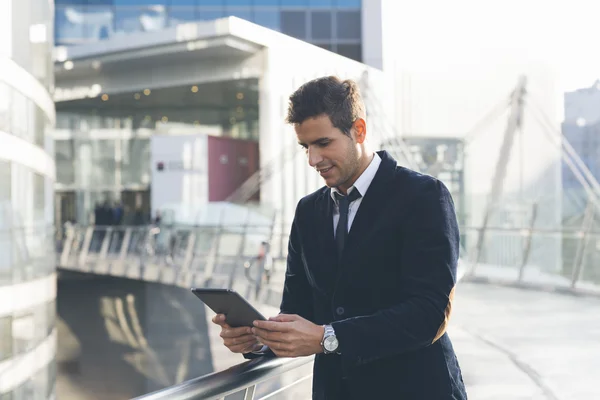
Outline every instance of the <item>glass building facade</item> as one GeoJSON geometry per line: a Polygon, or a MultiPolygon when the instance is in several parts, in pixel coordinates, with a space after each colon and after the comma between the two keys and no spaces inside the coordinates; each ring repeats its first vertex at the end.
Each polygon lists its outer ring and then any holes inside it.
{"type": "Polygon", "coordinates": [[[137,31],[153,31],[188,22],[215,19],[230,16],[235,16],[300,39],[358,61],[362,59],[361,35],[361,0],[56,0],[55,39],[57,45],[67,45],[88,43],[137,31]]]}
{"type": "Polygon", "coordinates": [[[54,177],[53,143],[44,133],[54,124],[54,106],[49,93],[53,85],[53,0],[2,0],[0,4],[0,315],[0,400],[45,399],[54,398],[55,382],[55,313],[56,281],[54,255],[53,189],[54,177]]]}

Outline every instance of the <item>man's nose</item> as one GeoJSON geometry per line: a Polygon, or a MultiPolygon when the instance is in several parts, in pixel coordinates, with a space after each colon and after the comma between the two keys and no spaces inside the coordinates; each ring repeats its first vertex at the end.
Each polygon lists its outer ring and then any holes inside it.
{"type": "Polygon", "coordinates": [[[317,166],[320,162],[321,164],[322,158],[320,152],[316,149],[312,148],[308,148],[308,161],[310,166],[313,167],[317,166]]]}

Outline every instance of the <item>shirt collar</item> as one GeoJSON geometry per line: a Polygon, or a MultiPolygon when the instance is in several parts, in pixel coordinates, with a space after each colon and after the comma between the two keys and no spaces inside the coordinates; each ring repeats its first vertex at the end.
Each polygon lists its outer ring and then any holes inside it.
{"type": "MultiPolygon", "coordinates": [[[[348,189],[348,194],[354,189],[358,190],[360,194],[364,197],[376,174],[379,167],[381,163],[381,158],[375,151],[373,158],[369,165],[362,174],[358,177],[353,186],[348,189]]],[[[337,205],[337,200],[335,196],[335,192],[342,194],[335,186],[330,189],[330,195],[337,205]]]]}

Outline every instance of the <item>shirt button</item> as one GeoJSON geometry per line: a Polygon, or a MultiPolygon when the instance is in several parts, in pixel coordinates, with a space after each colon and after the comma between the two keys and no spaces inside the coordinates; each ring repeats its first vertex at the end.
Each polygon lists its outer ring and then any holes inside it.
{"type": "Polygon", "coordinates": [[[336,310],[337,315],[341,315],[340,316],[344,314],[345,311],[343,307],[338,307],[336,310]]]}

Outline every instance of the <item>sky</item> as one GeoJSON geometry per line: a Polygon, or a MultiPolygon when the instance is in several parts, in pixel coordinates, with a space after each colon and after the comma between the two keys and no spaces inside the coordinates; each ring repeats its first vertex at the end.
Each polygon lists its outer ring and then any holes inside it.
{"type": "Polygon", "coordinates": [[[400,49],[397,56],[403,68],[423,71],[428,69],[441,70],[446,67],[463,68],[464,71],[494,68],[494,64],[536,64],[538,69],[546,69],[545,73],[552,75],[557,104],[562,104],[562,93],[584,87],[590,87],[600,76],[600,23],[600,1],[594,0],[451,0],[388,0],[388,11],[394,15],[393,26],[388,28],[394,38],[394,46],[400,49]]]}

